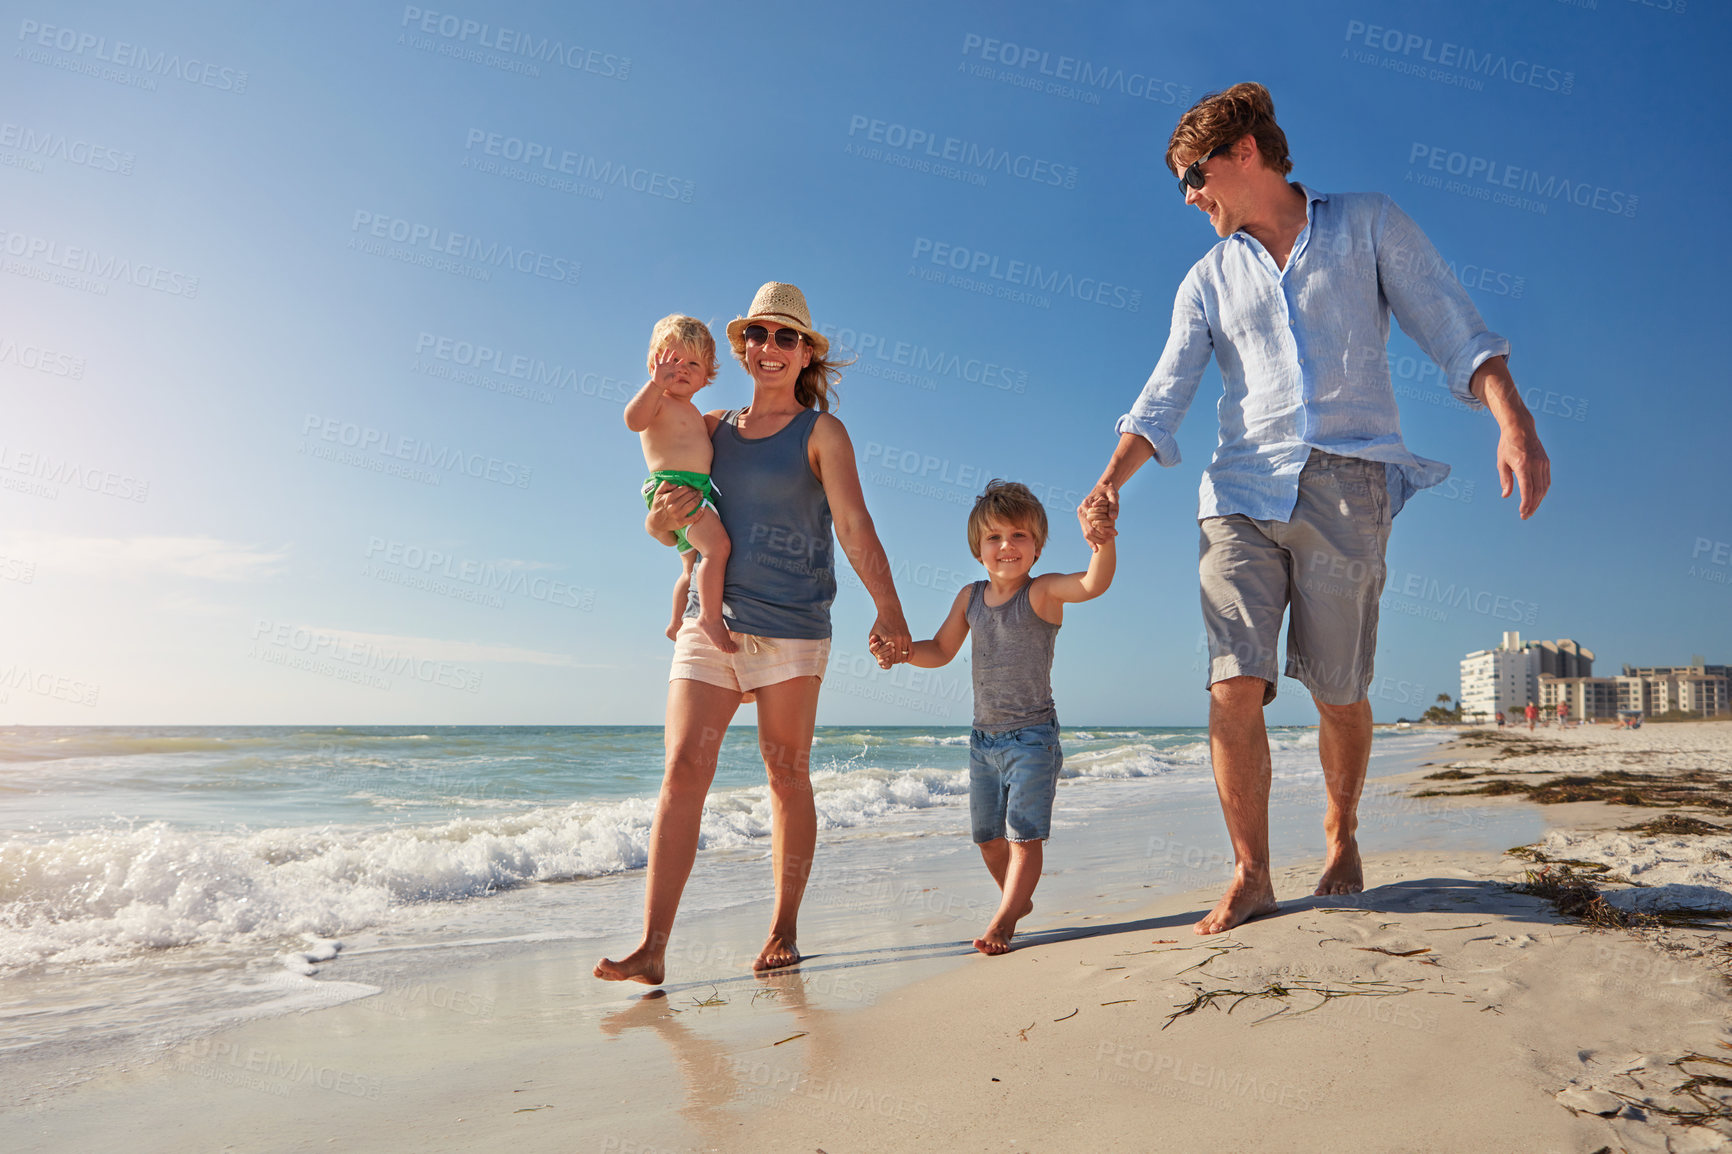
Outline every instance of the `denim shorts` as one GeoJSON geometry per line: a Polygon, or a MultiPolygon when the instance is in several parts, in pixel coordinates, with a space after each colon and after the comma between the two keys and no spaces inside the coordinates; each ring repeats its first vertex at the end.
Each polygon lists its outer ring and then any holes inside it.
{"type": "Polygon", "coordinates": [[[970,812],[973,841],[978,844],[1006,837],[1015,842],[1044,840],[1050,837],[1051,819],[1062,758],[1057,722],[996,733],[973,729],[970,742],[970,812]]]}

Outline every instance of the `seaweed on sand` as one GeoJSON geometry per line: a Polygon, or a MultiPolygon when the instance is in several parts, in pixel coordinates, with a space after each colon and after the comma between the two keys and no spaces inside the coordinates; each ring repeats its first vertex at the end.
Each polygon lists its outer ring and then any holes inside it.
{"type": "Polygon", "coordinates": [[[1674,808],[1692,806],[1732,813],[1732,780],[1705,770],[1691,770],[1676,774],[1660,774],[1619,769],[1589,775],[1567,774],[1536,782],[1502,778],[1455,790],[1432,789],[1415,792],[1415,797],[1442,797],[1522,795],[1539,805],[1595,801],[1638,807],[1674,808]]]}
{"type": "Polygon", "coordinates": [[[1411,987],[1375,980],[1347,982],[1344,986],[1333,986],[1308,979],[1299,979],[1287,982],[1270,981],[1262,989],[1244,990],[1228,988],[1209,990],[1193,985],[1196,994],[1189,1003],[1178,1005],[1162,1026],[1163,1031],[1176,1020],[1206,1007],[1219,1010],[1218,1002],[1232,999],[1226,1010],[1230,1014],[1247,1000],[1276,1000],[1282,1002],[1281,1008],[1254,1021],[1254,1026],[1289,1013],[1294,1008],[1287,1000],[1299,994],[1310,993],[1319,997],[1315,1004],[1295,1012],[1293,1016],[1311,1012],[1338,998],[1354,996],[1377,997],[1399,996],[1413,992],[1411,987]]]}

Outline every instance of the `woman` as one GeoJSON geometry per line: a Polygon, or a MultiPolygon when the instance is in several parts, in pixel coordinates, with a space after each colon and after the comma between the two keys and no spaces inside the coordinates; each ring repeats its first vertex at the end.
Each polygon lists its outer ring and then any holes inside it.
{"type": "MultiPolygon", "coordinates": [[[[812,327],[804,296],[796,286],[772,282],[760,288],[747,315],[728,324],[729,342],[754,383],[751,403],[744,409],[706,414],[715,452],[711,468],[721,517],[733,545],[726,569],[723,613],[739,652],[726,654],[703,635],[691,606],[677,637],[666,712],[664,776],[651,833],[643,941],[619,961],[603,958],[593,970],[597,978],[661,984],[668,937],[697,850],[703,806],[728,724],[742,701],[757,701],[759,742],[771,790],[775,901],[769,935],[752,968],[762,971],[798,963],[797,919],[815,848],[817,822],[807,767],[821,681],[829,651],[829,608],[835,592],[831,529],[878,609],[868,648],[895,661],[906,660],[912,643],[884,552],[865,506],[852,446],[842,423],[830,414],[830,392],[840,368],[826,359],[829,341],[812,327]]],[[[697,513],[697,491],[663,483],[646,518],[646,531],[666,542],[697,513]]]]}

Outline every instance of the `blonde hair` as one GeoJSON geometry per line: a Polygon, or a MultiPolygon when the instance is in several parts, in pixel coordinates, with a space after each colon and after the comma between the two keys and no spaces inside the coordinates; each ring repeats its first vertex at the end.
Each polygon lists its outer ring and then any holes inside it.
{"type": "Polygon", "coordinates": [[[715,341],[709,327],[697,319],[683,314],[670,314],[657,322],[653,329],[646,365],[653,374],[657,356],[671,346],[678,345],[694,350],[700,355],[706,365],[706,382],[713,382],[718,372],[715,341]]]}
{"type": "Polygon", "coordinates": [[[1235,143],[1247,134],[1251,134],[1266,166],[1285,176],[1293,170],[1287,140],[1276,120],[1272,96],[1263,85],[1246,81],[1221,92],[1207,94],[1182,115],[1170,138],[1165,157],[1167,167],[1177,175],[1176,156],[1182,154],[1201,160],[1218,146],[1235,143]]]}
{"type": "Polygon", "coordinates": [[[987,525],[994,522],[1027,530],[1035,539],[1037,551],[1044,549],[1049,529],[1045,507],[1027,487],[1020,483],[994,479],[986,487],[985,491],[976,499],[967,523],[967,537],[972,554],[979,560],[982,535],[987,525]]]}

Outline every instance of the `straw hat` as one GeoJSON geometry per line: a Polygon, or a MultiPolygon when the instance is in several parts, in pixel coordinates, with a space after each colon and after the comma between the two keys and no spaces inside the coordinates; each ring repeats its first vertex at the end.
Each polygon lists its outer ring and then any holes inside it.
{"type": "Polygon", "coordinates": [[[744,347],[743,329],[753,322],[766,322],[771,325],[794,328],[809,338],[815,357],[823,358],[829,349],[829,340],[812,327],[808,306],[801,290],[792,284],[768,281],[757,292],[747,314],[732,321],[726,326],[726,333],[735,355],[743,355],[744,347]]]}

